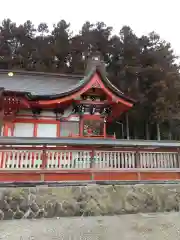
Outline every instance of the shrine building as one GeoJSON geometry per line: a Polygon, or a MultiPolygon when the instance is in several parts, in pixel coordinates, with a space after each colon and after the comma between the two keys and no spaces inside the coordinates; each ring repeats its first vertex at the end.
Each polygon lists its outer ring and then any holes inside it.
{"type": "Polygon", "coordinates": [[[41,73],[29,71],[20,71],[16,70],[10,71],[4,70],[0,70],[0,122],[1,126],[0,149],[0,182],[34,182],[83,181],[128,180],[132,181],[151,180],[175,180],[180,179],[180,143],[176,142],[151,141],[123,139],[117,140],[115,134],[111,135],[107,134],[107,124],[117,121],[122,114],[129,111],[135,105],[135,101],[126,95],[111,83],[107,76],[105,65],[98,56],[93,56],[88,62],[84,76],[60,74],[56,73],[41,73]]]}
{"type": "Polygon", "coordinates": [[[104,65],[97,57],[91,59],[84,76],[32,72],[16,71],[11,72],[5,71],[0,71],[0,84],[3,101],[2,106],[3,111],[2,116],[3,125],[1,133],[1,136],[22,137],[44,137],[59,138],[63,137],[80,138],[115,138],[116,135],[108,136],[106,132],[106,124],[118,118],[123,113],[132,108],[135,102],[114,86],[107,77],[104,65]]]}

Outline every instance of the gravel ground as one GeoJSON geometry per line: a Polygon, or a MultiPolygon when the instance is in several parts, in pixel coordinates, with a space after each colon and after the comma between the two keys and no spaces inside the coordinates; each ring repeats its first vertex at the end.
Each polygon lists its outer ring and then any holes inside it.
{"type": "Polygon", "coordinates": [[[180,213],[157,213],[155,214],[142,214],[126,215],[107,217],[86,217],[51,219],[29,220],[22,220],[0,221],[0,239],[7,240],[80,240],[142,240],[176,240],[180,239],[180,213]]]}

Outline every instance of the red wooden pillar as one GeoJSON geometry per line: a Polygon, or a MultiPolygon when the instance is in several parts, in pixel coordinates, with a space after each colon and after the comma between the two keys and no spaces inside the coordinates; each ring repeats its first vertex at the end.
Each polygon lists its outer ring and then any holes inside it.
{"type": "Polygon", "coordinates": [[[4,94],[4,89],[2,88],[0,88],[0,132],[1,130],[3,125],[4,113],[4,95],[3,92],[4,94]]]}
{"type": "Polygon", "coordinates": [[[8,135],[8,125],[9,124],[5,123],[4,126],[3,136],[7,137],[8,135]]]}
{"type": "MultiPolygon", "coordinates": [[[[4,93],[3,95],[4,89],[2,88],[0,88],[0,133],[1,133],[3,125],[4,115],[4,95],[3,97],[4,93]]],[[[4,154],[2,151],[2,156],[1,154],[2,159],[0,159],[0,168],[3,168],[4,164],[4,154]]]]}
{"type": "Polygon", "coordinates": [[[34,124],[33,137],[37,137],[37,133],[38,123],[36,121],[34,124]]]}
{"type": "Polygon", "coordinates": [[[83,137],[83,125],[84,123],[82,115],[80,118],[80,137],[83,137]]]}

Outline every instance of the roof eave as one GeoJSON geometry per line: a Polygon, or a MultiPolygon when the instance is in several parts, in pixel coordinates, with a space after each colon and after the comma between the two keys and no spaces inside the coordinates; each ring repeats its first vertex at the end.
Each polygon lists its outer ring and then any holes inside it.
{"type": "MultiPolygon", "coordinates": [[[[36,101],[51,100],[60,99],[73,94],[77,92],[83,88],[91,79],[93,75],[97,72],[100,76],[102,80],[106,87],[110,89],[116,96],[123,99],[124,100],[133,104],[137,103],[137,101],[127,96],[113,85],[109,80],[106,75],[106,74],[101,67],[97,66],[94,66],[91,70],[88,75],[84,76],[80,81],[81,82],[82,80],[82,83],[74,86],[75,87],[70,90],[59,94],[47,95],[34,95],[29,92],[21,92],[16,91],[16,94],[19,95],[25,95],[28,100],[31,101],[36,101]]],[[[19,71],[14,71],[14,73],[23,74],[37,75],[50,76],[48,75],[57,76],[66,76],[68,75],[62,74],[53,74],[38,72],[40,73],[35,72],[19,71]]],[[[0,70],[0,74],[3,73],[7,73],[10,71],[8,70],[0,70]]],[[[7,93],[13,92],[14,91],[9,91],[5,89],[3,90],[7,93]]],[[[76,76],[72,75],[72,78],[76,76]]]]}
{"type": "Polygon", "coordinates": [[[102,79],[104,84],[107,85],[107,86],[112,92],[113,93],[117,96],[121,98],[122,98],[122,99],[134,104],[138,102],[136,100],[131,98],[132,97],[127,96],[113,85],[109,80],[104,72],[101,68],[96,68],[96,71],[100,74],[101,78],[102,79]]]}

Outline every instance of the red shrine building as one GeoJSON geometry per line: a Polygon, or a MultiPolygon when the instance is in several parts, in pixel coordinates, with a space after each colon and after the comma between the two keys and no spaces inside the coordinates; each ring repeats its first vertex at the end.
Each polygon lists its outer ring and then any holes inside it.
{"type": "Polygon", "coordinates": [[[13,71],[9,73],[6,71],[0,71],[0,87],[2,88],[3,100],[3,126],[1,136],[26,137],[45,137],[58,138],[62,137],[81,138],[115,138],[115,136],[108,136],[106,133],[106,126],[107,122],[111,122],[123,113],[133,107],[134,101],[119,90],[110,82],[106,75],[103,63],[95,58],[89,63],[88,70],[84,76],[71,76],[60,74],[55,74],[13,71]]]}
{"type": "Polygon", "coordinates": [[[104,63],[97,57],[92,57],[89,61],[84,76],[17,71],[10,72],[6,70],[0,70],[0,119],[1,123],[0,152],[0,182],[45,181],[53,181],[116,180],[157,180],[180,179],[179,169],[180,167],[180,145],[177,143],[167,143],[147,141],[131,140],[117,140],[115,135],[108,135],[106,129],[108,124],[120,117],[122,113],[126,112],[134,106],[135,101],[127,96],[113,85],[107,77],[104,63]]]}

